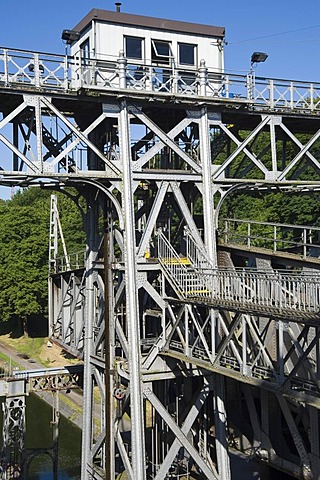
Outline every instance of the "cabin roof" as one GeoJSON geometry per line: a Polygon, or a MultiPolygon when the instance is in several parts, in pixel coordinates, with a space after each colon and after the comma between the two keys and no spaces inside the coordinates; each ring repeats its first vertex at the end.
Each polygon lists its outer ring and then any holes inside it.
{"type": "Polygon", "coordinates": [[[206,25],[158,18],[137,15],[120,12],[97,9],[92,9],[73,29],[81,33],[90,25],[93,20],[110,23],[134,26],[159,30],[165,30],[173,32],[178,32],[210,37],[219,37],[223,38],[225,34],[225,28],[223,27],[206,25]]]}

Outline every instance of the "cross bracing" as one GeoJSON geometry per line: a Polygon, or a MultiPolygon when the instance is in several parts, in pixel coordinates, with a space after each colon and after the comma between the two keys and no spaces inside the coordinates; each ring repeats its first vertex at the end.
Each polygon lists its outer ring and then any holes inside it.
{"type": "Polygon", "coordinates": [[[114,478],[124,470],[129,478],[149,479],[183,475],[189,478],[231,478],[228,448],[236,448],[303,479],[319,475],[318,399],[319,395],[319,344],[317,316],[318,284],[315,273],[307,291],[301,278],[294,277],[289,291],[287,278],[273,282],[266,264],[260,269],[265,290],[278,288],[276,300],[290,307],[279,316],[268,292],[262,312],[252,308],[258,287],[246,288],[249,273],[226,268],[218,262],[215,208],[233,186],[241,183],[242,188],[319,188],[318,84],[256,79],[254,85],[245,77],[228,76],[218,79],[204,68],[190,85],[178,70],[169,82],[159,85],[153,73],[146,70],[139,85],[124,59],[93,74],[91,65],[77,66],[78,82],[73,83],[75,69],[62,57],[57,60],[26,52],[15,59],[19,52],[3,52],[0,100],[2,114],[0,138],[5,152],[1,157],[1,184],[6,185],[39,185],[60,190],[73,185],[86,199],[87,250],[84,263],[65,258],[63,269],[51,275],[50,303],[51,337],[85,360],[82,478],[114,478]],[[214,304],[204,301],[209,288],[206,282],[182,290],[169,275],[156,247],[160,228],[188,270],[193,260],[195,269],[202,268],[214,287],[221,277],[233,288],[239,276],[244,274],[228,301],[221,301],[226,292],[224,285],[214,304]],[[93,425],[93,393],[100,401],[101,423],[97,432],[93,425]],[[305,307],[314,307],[312,321],[291,316],[295,312],[300,315],[305,307]],[[194,242],[187,255],[184,231],[194,242]],[[103,236],[98,227],[99,217],[105,219],[103,236]],[[55,66],[44,65],[49,59],[55,66]]]}

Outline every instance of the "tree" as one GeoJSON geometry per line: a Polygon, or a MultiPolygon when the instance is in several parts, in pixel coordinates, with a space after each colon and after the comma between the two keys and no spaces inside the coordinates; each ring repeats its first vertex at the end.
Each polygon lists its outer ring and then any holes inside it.
{"type": "MultiPolygon", "coordinates": [[[[30,188],[17,193],[10,201],[0,201],[0,321],[15,320],[26,333],[29,318],[37,316],[41,322],[46,322],[47,312],[48,247],[50,212],[50,191],[46,191],[36,188],[30,188]]],[[[73,202],[65,199],[63,195],[59,195],[64,206],[64,223],[67,240],[73,239],[72,248],[81,249],[79,243],[83,241],[84,235],[81,231],[81,218],[73,202]]]]}

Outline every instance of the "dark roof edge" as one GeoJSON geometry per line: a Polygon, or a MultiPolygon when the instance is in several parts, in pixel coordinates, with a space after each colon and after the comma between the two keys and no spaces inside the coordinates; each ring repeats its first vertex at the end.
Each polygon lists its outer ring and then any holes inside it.
{"type": "Polygon", "coordinates": [[[160,30],[167,30],[200,35],[205,36],[211,36],[224,38],[226,28],[217,26],[212,26],[193,23],[143,16],[133,14],[129,14],[121,12],[112,11],[97,9],[92,9],[74,28],[75,31],[83,32],[88,27],[92,20],[108,21],[114,23],[119,23],[137,26],[147,27],[160,30]]]}

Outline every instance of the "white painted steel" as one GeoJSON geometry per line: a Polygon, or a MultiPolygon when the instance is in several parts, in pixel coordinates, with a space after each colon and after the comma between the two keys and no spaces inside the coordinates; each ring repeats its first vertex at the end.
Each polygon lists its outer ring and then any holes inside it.
{"type": "Polygon", "coordinates": [[[141,384],[142,380],[141,375],[140,333],[139,322],[139,305],[137,293],[137,260],[135,250],[133,246],[135,242],[133,196],[133,186],[131,174],[131,163],[130,140],[127,104],[125,100],[121,102],[121,109],[119,118],[120,132],[120,147],[123,171],[123,204],[125,224],[124,235],[125,285],[126,283],[126,307],[128,323],[129,363],[130,376],[131,420],[132,464],[133,476],[142,480],[146,479],[146,468],[144,426],[143,401],[141,384]]]}
{"type": "Polygon", "coordinates": [[[217,99],[230,102],[250,102],[254,108],[272,111],[301,111],[305,113],[320,113],[320,82],[313,82],[295,81],[283,79],[271,79],[246,75],[229,74],[206,66],[203,60],[198,70],[182,68],[172,65],[164,78],[162,69],[146,63],[127,61],[121,52],[120,61],[121,69],[117,58],[104,60],[86,59],[82,63],[76,58],[59,55],[4,48],[0,48],[0,85],[9,88],[31,88],[35,90],[72,92],[84,88],[115,91],[120,88],[143,94],[158,93],[162,95],[171,94],[180,95],[184,97],[194,97],[198,96],[217,99]]]}

